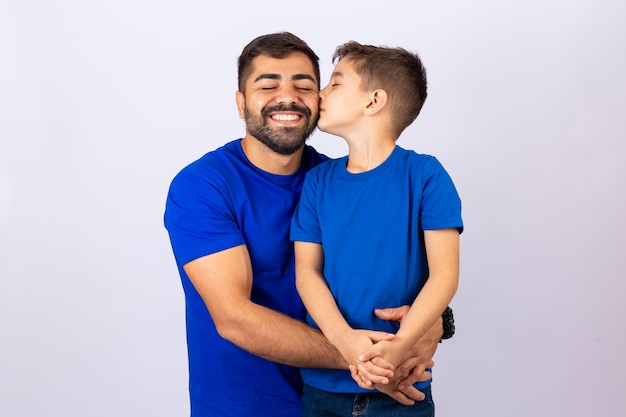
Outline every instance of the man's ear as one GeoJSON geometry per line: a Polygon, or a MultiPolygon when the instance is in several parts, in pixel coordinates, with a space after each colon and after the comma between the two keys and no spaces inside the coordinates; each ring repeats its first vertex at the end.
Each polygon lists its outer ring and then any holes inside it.
{"type": "Polygon", "coordinates": [[[370,95],[370,101],[366,107],[365,111],[367,115],[372,115],[377,113],[381,111],[386,105],[388,99],[386,91],[382,89],[378,89],[373,91],[370,95]]]}
{"type": "Polygon", "coordinates": [[[236,91],[236,103],[240,119],[244,119],[245,115],[244,108],[245,110],[245,98],[244,94],[239,91],[236,91]]]}

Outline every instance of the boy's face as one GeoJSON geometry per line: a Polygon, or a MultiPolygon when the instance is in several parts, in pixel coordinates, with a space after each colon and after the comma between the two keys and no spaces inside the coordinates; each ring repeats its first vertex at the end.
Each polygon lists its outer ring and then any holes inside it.
{"type": "Polygon", "coordinates": [[[359,122],[364,110],[369,102],[368,92],[361,90],[361,78],[355,71],[353,67],[353,63],[350,59],[344,58],[339,61],[332,74],[329,83],[320,93],[320,118],[318,122],[318,128],[325,132],[343,137],[353,131],[352,127],[359,122]]]}
{"type": "Polygon", "coordinates": [[[262,55],[253,59],[254,70],[246,81],[245,95],[241,92],[237,92],[237,103],[240,116],[245,118],[247,130],[251,135],[277,153],[285,155],[290,155],[299,149],[315,128],[318,116],[319,94],[313,64],[304,53],[296,52],[281,59],[277,59],[262,55]]]}

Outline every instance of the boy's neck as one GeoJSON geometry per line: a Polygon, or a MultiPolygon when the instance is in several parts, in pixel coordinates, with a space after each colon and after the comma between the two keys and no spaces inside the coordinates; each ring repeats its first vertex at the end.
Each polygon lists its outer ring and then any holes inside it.
{"type": "Polygon", "coordinates": [[[395,148],[396,144],[395,140],[389,138],[383,140],[362,142],[358,141],[348,141],[349,152],[346,167],[347,171],[351,173],[360,173],[369,171],[381,165],[391,154],[395,148]]]}

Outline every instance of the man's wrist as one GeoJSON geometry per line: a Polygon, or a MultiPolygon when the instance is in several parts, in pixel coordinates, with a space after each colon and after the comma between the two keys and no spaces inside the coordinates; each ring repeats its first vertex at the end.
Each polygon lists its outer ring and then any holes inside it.
{"type": "Polygon", "coordinates": [[[453,311],[449,305],[444,311],[442,315],[442,319],[443,333],[441,337],[440,344],[442,340],[451,338],[455,333],[455,325],[453,311]]]}

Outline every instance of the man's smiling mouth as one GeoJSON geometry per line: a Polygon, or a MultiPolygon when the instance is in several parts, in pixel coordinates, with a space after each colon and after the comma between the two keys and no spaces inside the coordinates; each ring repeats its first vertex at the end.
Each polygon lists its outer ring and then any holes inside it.
{"type": "Polygon", "coordinates": [[[273,114],[270,116],[273,120],[282,121],[295,121],[299,120],[301,116],[296,114],[273,114]]]}

